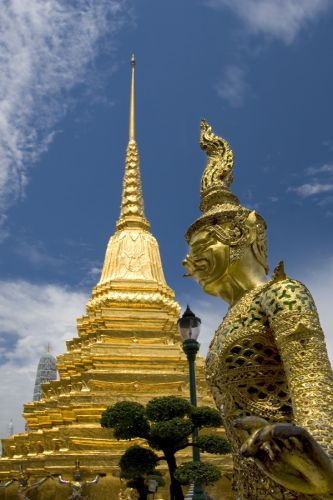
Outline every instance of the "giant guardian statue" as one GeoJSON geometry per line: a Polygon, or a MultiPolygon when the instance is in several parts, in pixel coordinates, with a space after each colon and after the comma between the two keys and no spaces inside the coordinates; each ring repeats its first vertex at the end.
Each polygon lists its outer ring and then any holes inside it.
{"type": "Polygon", "coordinates": [[[206,293],[218,296],[229,304],[229,308],[211,343],[206,363],[206,375],[217,406],[223,412],[226,431],[232,447],[234,466],[233,487],[239,499],[294,499],[307,498],[316,499],[333,498],[333,375],[327,353],[324,336],[312,295],[302,283],[286,275],[282,262],[277,266],[271,278],[267,278],[268,269],[265,221],[259,214],[242,206],[230,189],[233,178],[233,153],[227,141],[215,135],[207,122],[201,121],[200,147],[207,153],[208,161],[201,180],[201,215],[189,228],[186,235],[189,251],[183,263],[189,276],[195,279],[206,293]]]}

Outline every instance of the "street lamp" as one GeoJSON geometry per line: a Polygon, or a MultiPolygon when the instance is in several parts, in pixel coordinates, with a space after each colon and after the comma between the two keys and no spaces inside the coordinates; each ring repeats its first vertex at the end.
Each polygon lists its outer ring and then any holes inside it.
{"type": "MultiPolygon", "coordinates": [[[[182,317],[177,322],[178,329],[183,341],[183,349],[187,357],[189,366],[190,397],[190,401],[193,406],[197,406],[196,386],[195,369],[195,361],[196,355],[199,350],[200,345],[197,339],[200,333],[201,319],[195,316],[195,315],[190,309],[188,305],[182,317]]],[[[205,498],[203,489],[201,485],[194,484],[194,491],[193,500],[202,500],[205,498]]],[[[193,462],[200,462],[200,451],[197,446],[193,446],[193,462]]],[[[195,427],[192,434],[192,441],[194,445],[197,443],[198,433],[197,427],[195,427]]]]}

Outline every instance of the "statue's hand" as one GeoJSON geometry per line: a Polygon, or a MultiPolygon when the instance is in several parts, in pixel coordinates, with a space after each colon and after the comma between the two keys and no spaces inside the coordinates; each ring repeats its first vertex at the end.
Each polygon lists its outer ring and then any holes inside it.
{"type": "Polygon", "coordinates": [[[305,429],[291,424],[271,424],[259,417],[246,417],[235,420],[234,425],[236,429],[250,431],[250,436],[241,447],[240,452],[243,456],[253,458],[260,469],[276,482],[291,490],[307,494],[325,494],[333,491],[333,464],[329,457],[321,447],[305,429]]]}

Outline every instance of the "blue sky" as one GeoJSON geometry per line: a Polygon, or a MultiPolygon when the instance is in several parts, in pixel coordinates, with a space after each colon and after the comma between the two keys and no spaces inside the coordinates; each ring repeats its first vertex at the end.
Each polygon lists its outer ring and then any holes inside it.
{"type": "Polygon", "coordinates": [[[145,0],[135,1],[107,0],[7,0],[0,11],[0,93],[0,370],[2,410],[0,417],[0,434],[5,436],[10,416],[14,419],[15,430],[21,430],[21,404],[31,399],[37,361],[49,341],[57,354],[65,350],[65,340],[75,335],[75,318],[82,314],[92,286],[97,283],[108,238],[114,231],[119,209],[125,150],[127,144],[130,73],[129,57],[134,50],[137,61],[137,139],[139,144],[146,214],[159,244],[166,277],[182,306],[188,302],[203,321],[203,352],[226,307],[220,300],[205,296],[195,284],[182,278],[181,261],[186,252],[183,232],[199,213],[199,182],[206,160],[198,145],[200,118],[206,118],[231,144],[236,158],[234,190],[243,204],[257,210],[267,220],[271,269],[284,258],[288,274],[305,282],[314,293],[333,358],[332,321],[329,308],[333,275],[333,159],[332,100],[333,74],[331,50],[333,45],[333,8],[328,0],[145,0]]]}

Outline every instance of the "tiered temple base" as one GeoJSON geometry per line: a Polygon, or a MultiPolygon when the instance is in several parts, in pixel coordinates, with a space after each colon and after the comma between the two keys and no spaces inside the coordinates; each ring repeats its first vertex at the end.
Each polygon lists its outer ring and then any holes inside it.
{"type": "MultiPolygon", "coordinates": [[[[25,405],[24,414],[29,431],[3,440],[3,456],[0,460],[0,479],[18,477],[19,465],[36,480],[49,474],[62,474],[67,479],[71,478],[77,458],[86,477],[91,478],[99,472],[107,473],[107,478],[103,478],[96,486],[90,486],[89,498],[103,498],[101,491],[106,489],[119,492],[120,480],[113,477],[117,475],[119,459],[129,445],[127,441],[113,440],[111,429],[103,429],[100,425],[101,414],[107,406],[121,400],[147,402],[154,397],[168,395],[189,396],[188,370],[187,361],[179,341],[174,318],[160,309],[155,311],[143,311],[133,307],[131,316],[127,307],[127,322],[120,321],[122,314],[121,307],[117,312],[106,308],[96,315],[88,315],[78,320],[79,337],[67,342],[68,351],[57,359],[60,380],[43,384],[43,399],[25,405]]],[[[207,390],[203,374],[203,360],[198,356],[197,369],[199,404],[212,405],[212,400],[207,390]]],[[[38,498],[53,498],[47,494],[57,488],[57,498],[61,499],[65,489],[51,479],[39,488],[38,498]]],[[[229,457],[208,456],[209,460],[219,463],[225,471],[232,470],[229,457]]],[[[15,493],[16,485],[0,491],[0,498],[10,498],[11,491],[15,493]]],[[[181,454],[181,460],[191,460],[190,450],[181,454]]],[[[114,498],[108,490],[108,498],[114,498]]]]}

